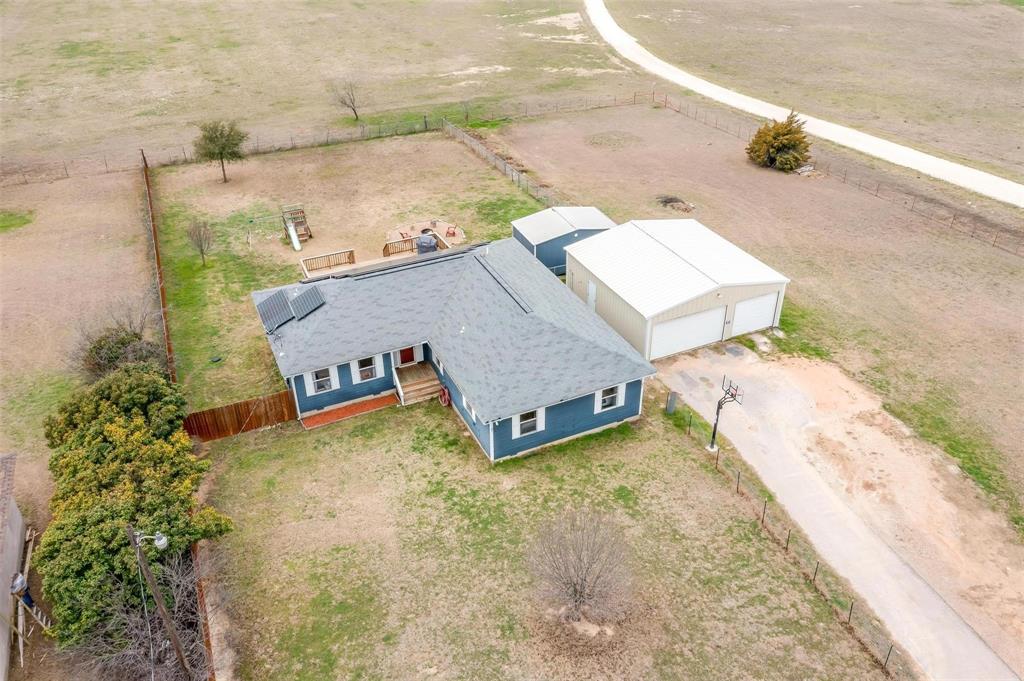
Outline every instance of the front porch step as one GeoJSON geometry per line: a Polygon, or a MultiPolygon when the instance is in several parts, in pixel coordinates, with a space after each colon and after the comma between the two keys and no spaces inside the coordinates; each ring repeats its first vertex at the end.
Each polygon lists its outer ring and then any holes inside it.
{"type": "Polygon", "coordinates": [[[403,403],[406,404],[428,400],[440,393],[442,386],[439,380],[435,378],[413,382],[402,386],[403,403]]]}

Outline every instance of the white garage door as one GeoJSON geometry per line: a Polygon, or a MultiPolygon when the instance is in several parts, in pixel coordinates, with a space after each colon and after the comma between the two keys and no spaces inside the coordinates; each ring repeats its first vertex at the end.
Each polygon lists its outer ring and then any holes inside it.
{"type": "Polygon", "coordinates": [[[732,328],[732,335],[737,336],[773,326],[774,322],[778,291],[739,302],[736,306],[732,328]]]}
{"type": "Polygon", "coordinates": [[[655,324],[652,333],[651,358],[655,359],[712,343],[722,339],[726,310],[724,306],[672,320],[655,324]]]}

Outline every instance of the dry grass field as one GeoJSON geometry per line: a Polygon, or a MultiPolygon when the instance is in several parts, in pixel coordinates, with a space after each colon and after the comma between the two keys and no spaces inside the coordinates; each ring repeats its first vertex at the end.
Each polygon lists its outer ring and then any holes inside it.
{"type": "Polygon", "coordinates": [[[205,164],[162,168],[155,174],[160,234],[170,309],[169,320],[179,376],[192,409],[203,409],[285,389],[249,295],[253,291],[302,279],[299,257],[355,248],[357,264],[380,258],[389,231],[436,217],[463,227],[469,240],[478,241],[511,235],[510,220],[538,210],[540,205],[470,153],[463,145],[436,132],[258,156],[229,168],[229,183],[221,183],[219,168],[205,164]],[[280,218],[261,221],[260,216],[279,215],[281,204],[303,203],[314,236],[298,254],[284,241],[280,218]],[[193,219],[208,220],[216,235],[216,245],[205,267],[187,239],[186,230],[193,219]]]}
{"type": "MultiPolygon", "coordinates": [[[[1024,523],[1017,497],[1024,491],[1024,426],[1014,400],[992,400],[992,395],[1015,395],[1021,384],[1021,354],[1024,350],[1024,260],[832,178],[791,176],[760,169],[747,162],[740,139],[672,112],[642,107],[627,107],[520,122],[491,132],[491,143],[534,171],[537,178],[565,192],[583,205],[596,204],[618,221],[638,217],[681,217],[680,213],[657,205],[658,194],[674,194],[697,206],[693,216],[786,273],[793,281],[787,295],[789,330],[799,329],[849,372],[876,389],[893,413],[960,460],[961,467],[987,489],[1009,501],[1013,513],[1024,523]]],[[[856,158],[820,147],[814,149],[820,164],[839,162],[861,177],[904,186],[923,198],[961,207],[969,199],[946,188],[858,162],[856,158]]],[[[1024,214],[998,205],[979,202],[972,206],[1002,229],[1020,232],[1024,214]]]]}
{"type": "Polygon", "coordinates": [[[581,18],[578,2],[453,1],[440,3],[392,1],[192,2],[186,11],[177,3],[12,1],[0,8],[0,55],[5,66],[0,82],[4,114],[4,163],[9,165],[41,158],[100,154],[133,155],[140,146],[155,150],[190,143],[198,120],[235,116],[253,132],[280,139],[351,123],[330,100],[325,86],[330,79],[351,78],[360,83],[366,113],[411,107],[412,116],[446,105],[454,111],[462,100],[474,100],[479,111],[500,99],[545,96],[565,90],[607,92],[649,87],[649,82],[615,59],[581,18]]]}
{"type": "Polygon", "coordinates": [[[227,559],[221,587],[229,593],[242,679],[585,679],[882,678],[882,674],[783,553],[760,529],[749,508],[707,461],[699,444],[674,427],[659,409],[666,394],[652,386],[642,421],[559,446],[522,460],[491,467],[455,415],[433,401],[411,407],[394,407],[307,433],[294,424],[214,443],[213,501],[235,518],[238,528],[216,549],[227,559]],[[591,506],[611,513],[627,532],[637,586],[635,608],[626,620],[593,638],[567,634],[535,600],[522,554],[539,522],[569,506],[591,506]]]}
{"type": "Polygon", "coordinates": [[[746,0],[678,2],[667,0],[610,0],[607,5],[618,23],[654,54],[710,81],[774,103],[901,142],[910,146],[1022,181],[1024,169],[1024,10],[1005,1],[971,0],[953,2],[860,0],[750,2],[746,0]]]}

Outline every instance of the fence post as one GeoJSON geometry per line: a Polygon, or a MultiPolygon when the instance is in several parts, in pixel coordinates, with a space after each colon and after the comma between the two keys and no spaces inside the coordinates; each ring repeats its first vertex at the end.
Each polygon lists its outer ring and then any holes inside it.
{"type": "Polygon", "coordinates": [[[816,576],[818,573],[820,565],[820,560],[815,562],[817,563],[816,564],[813,576],[812,577],[812,585],[816,580],[816,576]]]}
{"type": "Polygon", "coordinates": [[[848,619],[847,623],[850,624],[852,620],[852,614],[855,601],[856,600],[851,600],[851,602],[848,614],[848,619]]]}
{"type": "Polygon", "coordinates": [[[790,543],[791,534],[792,532],[792,528],[788,528],[790,529],[787,532],[787,536],[784,549],[788,554],[788,547],[790,543]]]}
{"type": "Polygon", "coordinates": [[[887,669],[887,665],[891,655],[894,645],[894,643],[891,643],[884,661],[883,666],[883,670],[887,669]]]}
{"type": "Polygon", "coordinates": [[[693,417],[693,415],[692,410],[689,414],[687,429],[687,435],[690,435],[693,417]]]}
{"type": "Polygon", "coordinates": [[[736,491],[737,495],[739,493],[740,477],[741,474],[739,470],[737,471],[736,482],[736,491]]]}
{"type": "Polygon", "coordinates": [[[766,510],[768,498],[766,497],[765,497],[763,505],[762,513],[761,518],[761,525],[764,526],[765,518],[766,514],[766,510]]]}

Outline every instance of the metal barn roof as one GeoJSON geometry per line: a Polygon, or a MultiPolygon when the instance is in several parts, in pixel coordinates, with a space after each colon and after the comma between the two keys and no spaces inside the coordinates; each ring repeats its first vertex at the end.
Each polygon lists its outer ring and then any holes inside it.
{"type": "Polygon", "coordinates": [[[615,227],[615,223],[596,207],[552,207],[513,221],[512,225],[533,244],[540,244],[560,236],[579,230],[606,230],[615,227]]]}
{"type": "Polygon", "coordinates": [[[566,251],[645,317],[650,317],[724,286],[788,283],[789,279],[694,219],[665,219],[661,220],[634,220],[566,247],[566,251]]]}

